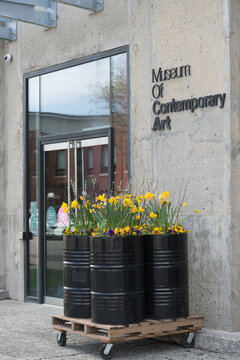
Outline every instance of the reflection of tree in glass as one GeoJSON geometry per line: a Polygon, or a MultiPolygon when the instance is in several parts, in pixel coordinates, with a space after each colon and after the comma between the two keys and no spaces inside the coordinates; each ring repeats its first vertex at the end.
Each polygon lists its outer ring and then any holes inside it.
{"type": "Polygon", "coordinates": [[[124,190],[127,186],[128,178],[128,166],[127,153],[128,149],[127,132],[127,113],[128,109],[127,86],[127,74],[126,53],[111,57],[111,80],[109,84],[103,85],[98,84],[95,90],[96,98],[95,102],[96,106],[99,100],[105,103],[108,109],[110,102],[111,124],[114,128],[114,182],[115,188],[124,190]]]}
{"type": "Polygon", "coordinates": [[[106,104],[105,108],[108,108],[109,100],[111,104],[111,113],[114,115],[127,114],[127,79],[126,66],[126,62],[120,58],[112,60],[111,79],[111,84],[107,84],[104,86],[98,84],[95,89],[96,99],[95,101],[103,100],[106,104]],[[111,102],[110,100],[111,97],[111,102]]]}
{"type": "Polygon", "coordinates": [[[111,101],[111,110],[112,114],[116,115],[125,114],[127,113],[127,83],[126,64],[119,61],[117,63],[116,60],[113,66],[112,79],[112,93],[113,95],[111,101]]]}
{"type": "Polygon", "coordinates": [[[113,58],[112,65],[112,72],[111,76],[112,82],[111,92],[112,94],[111,103],[112,125],[114,128],[114,137],[115,151],[114,168],[115,178],[114,176],[115,184],[115,188],[125,190],[127,186],[128,178],[128,160],[127,156],[128,152],[127,129],[127,109],[128,105],[127,90],[127,79],[126,58],[126,54],[122,54],[113,58]]]}

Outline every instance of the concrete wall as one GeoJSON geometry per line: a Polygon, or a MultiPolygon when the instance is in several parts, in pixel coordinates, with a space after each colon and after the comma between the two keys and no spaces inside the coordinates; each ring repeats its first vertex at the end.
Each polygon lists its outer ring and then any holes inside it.
{"type": "MultiPolygon", "coordinates": [[[[16,46],[16,52],[11,52],[10,43],[5,45],[5,53],[12,53],[13,59],[11,63],[4,63],[5,83],[5,106],[4,110],[5,132],[5,139],[4,143],[5,151],[5,184],[4,188],[5,192],[5,212],[4,214],[6,235],[5,240],[6,249],[5,254],[5,281],[7,290],[9,290],[9,297],[16,299],[24,299],[24,290],[23,264],[24,255],[23,251],[24,245],[23,241],[19,240],[19,232],[23,231],[23,165],[24,161],[23,156],[23,77],[22,72],[19,66],[18,59],[21,60],[21,56],[19,51],[21,44],[16,40],[13,45],[16,46]]],[[[1,57],[1,62],[4,60],[1,57]]]]}
{"type": "Polygon", "coordinates": [[[191,312],[205,315],[205,327],[228,330],[232,330],[231,305],[231,233],[231,188],[230,159],[231,153],[230,128],[229,55],[228,7],[227,1],[196,1],[151,1],[151,6],[144,1],[136,10],[132,9],[132,40],[138,50],[131,53],[131,69],[134,73],[131,85],[131,122],[136,127],[132,139],[132,172],[137,181],[141,181],[148,172],[150,181],[157,187],[158,191],[167,190],[172,194],[178,185],[188,183],[185,200],[189,203],[187,214],[193,214],[196,207],[200,210],[199,215],[193,217],[188,223],[190,229],[189,240],[190,296],[191,312]],[[151,69],[169,69],[186,64],[191,65],[191,76],[165,81],[162,102],[167,102],[173,99],[179,100],[219,93],[227,93],[224,109],[214,108],[197,109],[193,112],[186,111],[170,114],[172,129],[161,132],[151,130],[154,118],[151,107],[151,86],[151,69]]]}
{"type": "Polygon", "coordinates": [[[234,70],[231,75],[232,84],[230,89],[230,62],[239,71],[238,57],[238,35],[232,36],[229,30],[229,12],[233,14],[234,32],[237,25],[239,11],[233,11],[238,5],[237,0],[232,1],[232,9],[225,0],[105,0],[104,11],[91,15],[80,9],[58,4],[58,26],[54,29],[43,31],[41,27],[19,22],[17,41],[6,44],[6,52],[13,53],[13,62],[6,66],[5,87],[6,151],[7,157],[6,176],[8,180],[6,185],[7,253],[7,286],[12,298],[23,298],[23,245],[18,239],[18,232],[22,230],[23,142],[23,74],[127,44],[130,46],[130,74],[131,170],[134,189],[145,180],[156,187],[156,191],[169,190],[172,194],[178,185],[188,183],[185,200],[190,204],[185,214],[193,214],[196,207],[201,213],[188,221],[190,230],[189,241],[190,295],[191,312],[204,315],[207,328],[230,330],[240,330],[240,323],[236,316],[239,308],[238,234],[239,199],[238,174],[239,153],[238,134],[239,129],[238,103],[230,100],[230,95],[239,90],[238,78],[234,79],[234,70]],[[161,132],[151,130],[154,119],[152,112],[152,69],[169,69],[184,65],[191,65],[191,76],[165,81],[163,101],[180,100],[214,94],[227,93],[224,108],[214,107],[170,114],[172,129],[161,132]],[[231,131],[235,150],[233,169],[231,173],[231,131]],[[231,36],[231,54],[229,46],[231,36]],[[235,199],[231,206],[231,197],[235,199]]]}
{"type": "MultiPolygon", "coordinates": [[[[5,190],[4,192],[5,186],[5,157],[4,146],[5,142],[4,109],[4,96],[5,92],[4,87],[4,66],[3,61],[0,60],[0,190],[1,188],[0,195],[0,253],[0,289],[5,288],[5,252],[7,237],[6,239],[5,224],[5,190]]],[[[0,39],[0,59],[2,59],[4,52],[4,41],[0,39]]]]}

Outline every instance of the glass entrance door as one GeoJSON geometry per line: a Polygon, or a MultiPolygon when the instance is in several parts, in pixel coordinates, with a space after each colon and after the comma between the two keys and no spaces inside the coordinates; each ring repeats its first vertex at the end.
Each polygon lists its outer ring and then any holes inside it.
{"type": "Polygon", "coordinates": [[[63,202],[69,203],[74,199],[78,200],[80,195],[90,199],[101,193],[109,193],[111,184],[110,179],[110,154],[108,137],[103,137],[84,139],[77,139],[59,142],[45,143],[42,148],[42,162],[43,172],[42,185],[39,194],[43,194],[41,214],[42,218],[42,226],[43,254],[44,260],[42,263],[44,267],[43,277],[44,287],[44,298],[45,302],[56,303],[53,299],[63,299],[63,244],[62,240],[64,230],[68,223],[68,219],[61,206],[63,202]]]}

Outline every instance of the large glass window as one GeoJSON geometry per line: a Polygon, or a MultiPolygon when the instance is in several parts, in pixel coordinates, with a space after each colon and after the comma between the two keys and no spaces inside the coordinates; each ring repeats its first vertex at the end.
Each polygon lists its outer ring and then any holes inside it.
{"type": "MultiPolygon", "coordinates": [[[[86,132],[110,127],[114,127],[114,147],[112,151],[114,155],[114,183],[117,190],[125,191],[128,183],[128,138],[127,57],[126,52],[88,62],[39,75],[28,79],[28,168],[28,192],[27,196],[28,202],[28,221],[29,229],[33,234],[33,240],[29,240],[28,279],[28,296],[38,296],[38,260],[38,211],[39,195],[37,189],[39,176],[41,169],[38,169],[38,140],[40,136],[51,135],[66,135],[72,133],[86,132]]],[[[86,175],[86,186],[91,187],[93,176],[106,185],[101,185],[101,189],[107,188],[108,170],[108,155],[107,146],[103,145],[99,152],[89,147],[83,154],[87,168],[82,170],[86,175]]],[[[59,151],[53,164],[48,165],[53,167],[54,176],[60,188],[62,181],[66,181],[66,160],[64,151],[59,151]]]]}

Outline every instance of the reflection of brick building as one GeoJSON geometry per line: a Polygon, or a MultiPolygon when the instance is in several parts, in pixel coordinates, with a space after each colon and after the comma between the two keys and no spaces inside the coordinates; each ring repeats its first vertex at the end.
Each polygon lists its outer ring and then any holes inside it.
{"type": "Polygon", "coordinates": [[[115,189],[123,191],[127,189],[128,185],[128,145],[127,124],[127,119],[125,115],[115,115],[113,123],[114,125],[114,136],[115,156],[114,173],[115,189]],[[116,118],[120,118],[120,121],[115,121],[116,118]]]}
{"type": "MultiPolygon", "coordinates": [[[[108,192],[108,161],[106,164],[106,156],[108,156],[108,145],[100,145],[98,146],[88,147],[77,150],[77,180],[78,196],[82,195],[85,191],[90,195],[99,193],[108,192]],[[84,165],[82,162],[82,157],[84,160],[84,165]],[[81,156],[83,151],[83,157],[81,156]]],[[[63,201],[67,201],[67,188],[68,184],[67,173],[67,168],[68,154],[67,150],[57,150],[55,151],[50,151],[46,153],[46,189],[47,193],[54,193],[59,205],[63,201]]],[[[72,188],[72,198],[74,198],[73,190],[75,186],[74,151],[72,148],[70,151],[70,168],[72,188]]]]}
{"type": "MultiPolygon", "coordinates": [[[[89,194],[108,192],[108,172],[109,168],[108,159],[108,147],[104,145],[83,148],[84,154],[84,171],[82,171],[82,157],[81,150],[78,148],[78,195],[82,195],[83,187],[82,173],[84,174],[85,190],[89,194]]],[[[127,117],[124,115],[113,115],[114,137],[114,167],[114,186],[116,190],[126,191],[128,182],[128,164],[127,151],[128,147],[127,128],[127,117]]],[[[52,151],[48,154],[47,169],[47,193],[54,193],[56,200],[59,204],[63,201],[67,201],[67,151],[62,150],[52,151]]],[[[66,129],[71,123],[71,128],[77,132],[90,127],[106,127],[110,120],[108,116],[73,116],[60,114],[46,113],[41,114],[42,130],[42,135],[52,135],[43,131],[48,123],[48,128],[59,129],[59,134],[61,134],[61,129],[66,129]]],[[[36,176],[38,172],[37,165],[36,130],[33,125],[39,114],[32,112],[29,116],[30,129],[29,134],[29,187],[31,200],[36,199],[36,176]]],[[[73,154],[71,154],[71,179],[73,183],[75,182],[74,175],[74,165],[73,154]]]]}

